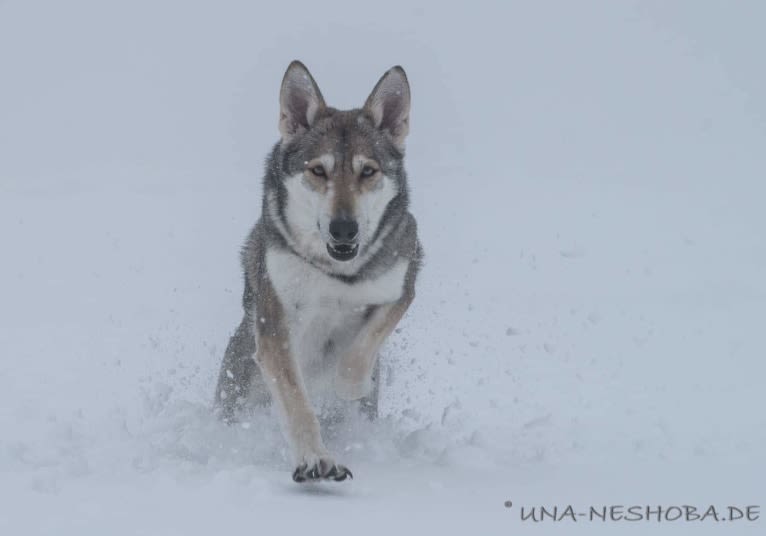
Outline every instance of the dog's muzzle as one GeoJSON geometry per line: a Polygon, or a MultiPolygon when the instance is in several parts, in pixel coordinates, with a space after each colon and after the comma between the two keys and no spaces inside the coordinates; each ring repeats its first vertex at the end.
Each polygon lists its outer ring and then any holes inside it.
{"type": "Polygon", "coordinates": [[[332,219],[329,226],[329,231],[332,239],[327,245],[328,252],[333,259],[340,261],[347,261],[353,259],[358,254],[358,245],[359,227],[357,222],[353,219],[345,217],[332,219]]]}
{"type": "Polygon", "coordinates": [[[327,250],[329,255],[334,259],[340,261],[348,261],[356,257],[359,249],[358,243],[327,243],[327,250]]]}

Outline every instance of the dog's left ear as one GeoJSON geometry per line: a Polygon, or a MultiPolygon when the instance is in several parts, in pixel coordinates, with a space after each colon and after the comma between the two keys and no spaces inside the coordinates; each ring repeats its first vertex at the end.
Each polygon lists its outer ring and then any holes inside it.
{"type": "Polygon", "coordinates": [[[295,60],[288,67],[283,78],[280,93],[280,115],[279,128],[284,142],[288,142],[297,135],[308,130],[316,118],[318,113],[326,107],[325,102],[317,85],[307,68],[299,61],[295,60]]]}
{"type": "Polygon", "coordinates": [[[377,128],[386,131],[399,149],[404,149],[404,141],[409,131],[410,91],[409,84],[405,72],[401,66],[395,66],[386,72],[378,82],[365,103],[364,107],[371,115],[377,128]]]}

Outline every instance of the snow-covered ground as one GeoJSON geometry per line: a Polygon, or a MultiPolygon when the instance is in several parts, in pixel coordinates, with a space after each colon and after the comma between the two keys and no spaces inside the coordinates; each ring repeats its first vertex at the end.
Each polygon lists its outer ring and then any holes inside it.
{"type": "Polygon", "coordinates": [[[761,534],[766,521],[684,522],[521,521],[522,506],[678,505],[747,507],[766,503],[765,322],[766,316],[766,76],[763,69],[763,2],[472,2],[468,5],[336,2],[260,6],[249,2],[137,2],[0,2],[0,534],[152,535],[312,531],[316,534],[437,532],[442,534],[593,533],[761,534]],[[261,162],[277,136],[277,91],[283,71],[293,57],[307,63],[331,105],[359,106],[385,68],[402,63],[412,83],[413,107],[408,155],[413,204],[427,256],[415,303],[385,350],[384,418],[377,424],[352,421],[327,440],[356,478],[340,484],[296,485],[275,420],[263,413],[233,428],[218,424],[209,413],[217,367],[240,314],[239,245],[259,213],[261,162]]]}

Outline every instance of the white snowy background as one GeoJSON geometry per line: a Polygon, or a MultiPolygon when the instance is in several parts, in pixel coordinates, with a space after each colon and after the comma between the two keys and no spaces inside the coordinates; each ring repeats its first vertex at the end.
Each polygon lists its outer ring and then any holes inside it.
{"type": "Polygon", "coordinates": [[[763,534],[764,522],[521,523],[519,506],[569,504],[584,512],[591,505],[765,505],[766,418],[764,320],[766,316],[766,70],[764,66],[766,6],[761,2],[381,2],[0,1],[0,535],[131,535],[288,534],[306,529],[315,534],[439,534],[594,533],[763,534]],[[208,413],[222,352],[241,315],[239,246],[259,214],[263,160],[277,138],[277,90],[286,65],[297,57],[309,66],[330,105],[359,107],[383,71],[397,63],[406,67],[414,98],[407,158],[413,206],[427,255],[415,303],[385,350],[384,419],[375,425],[355,421],[328,443],[356,477],[342,484],[295,485],[282,437],[268,414],[231,428],[217,423],[208,413]]]}

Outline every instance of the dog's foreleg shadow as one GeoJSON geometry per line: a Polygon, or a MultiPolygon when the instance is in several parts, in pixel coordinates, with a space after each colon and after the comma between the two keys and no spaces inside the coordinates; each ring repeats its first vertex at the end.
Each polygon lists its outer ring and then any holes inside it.
{"type": "Polygon", "coordinates": [[[298,484],[292,483],[281,486],[282,490],[289,495],[298,496],[307,496],[346,499],[355,497],[356,495],[348,485],[340,486],[336,483],[324,482],[306,482],[298,484]]]}

